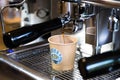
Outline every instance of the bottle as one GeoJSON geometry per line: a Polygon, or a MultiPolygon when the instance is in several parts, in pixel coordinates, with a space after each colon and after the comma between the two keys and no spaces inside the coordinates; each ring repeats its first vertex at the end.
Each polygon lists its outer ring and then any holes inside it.
{"type": "Polygon", "coordinates": [[[15,30],[8,32],[3,34],[3,39],[4,43],[6,46],[7,47],[11,49],[14,48],[18,47],[19,45],[27,43],[34,40],[43,35],[46,33],[51,32],[51,31],[62,27],[63,23],[62,25],[62,22],[60,18],[56,18],[54,19],[43,23],[37,24],[36,24],[29,26],[25,26],[15,30]]]}
{"type": "Polygon", "coordinates": [[[96,55],[92,56],[93,57],[89,57],[81,58],[78,62],[78,68],[81,74],[84,79],[94,78],[94,77],[109,73],[110,72],[114,71],[118,69],[120,69],[120,50],[115,50],[117,51],[111,51],[96,55]]]}

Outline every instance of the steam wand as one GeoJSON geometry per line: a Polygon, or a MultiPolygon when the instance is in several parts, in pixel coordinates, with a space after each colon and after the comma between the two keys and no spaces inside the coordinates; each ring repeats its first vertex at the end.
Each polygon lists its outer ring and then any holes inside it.
{"type": "Polygon", "coordinates": [[[111,16],[109,17],[108,28],[111,32],[113,32],[112,42],[113,44],[113,50],[115,50],[115,42],[116,40],[115,39],[117,30],[118,32],[119,30],[119,25],[120,27],[119,20],[117,13],[117,10],[113,8],[111,12],[111,16]]]}

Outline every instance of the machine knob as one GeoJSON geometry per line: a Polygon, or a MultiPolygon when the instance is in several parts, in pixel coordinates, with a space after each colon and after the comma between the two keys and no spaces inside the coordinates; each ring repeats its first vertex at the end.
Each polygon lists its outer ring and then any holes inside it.
{"type": "Polygon", "coordinates": [[[44,18],[49,15],[49,11],[46,9],[39,9],[36,14],[39,18],[44,18]]]}

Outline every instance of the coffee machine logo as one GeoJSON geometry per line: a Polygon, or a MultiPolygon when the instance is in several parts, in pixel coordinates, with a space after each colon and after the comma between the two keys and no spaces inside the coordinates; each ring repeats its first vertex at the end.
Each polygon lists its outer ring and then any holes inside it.
{"type": "Polygon", "coordinates": [[[57,64],[61,63],[62,59],[62,55],[61,55],[60,51],[56,50],[58,49],[53,48],[51,49],[50,50],[51,54],[51,58],[54,63],[57,64]]]}

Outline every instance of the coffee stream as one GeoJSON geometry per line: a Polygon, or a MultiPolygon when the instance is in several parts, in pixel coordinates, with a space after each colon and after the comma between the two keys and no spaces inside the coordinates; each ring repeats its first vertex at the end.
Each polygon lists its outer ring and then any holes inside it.
{"type": "Polygon", "coordinates": [[[65,25],[64,25],[61,30],[61,34],[62,34],[61,38],[61,42],[64,44],[71,43],[73,43],[73,41],[67,37],[65,35],[65,25]]]}
{"type": "Polygon", "coordinates": [[[61,30],[62,34],[63,43],[65,44],[65,29],[64,31],[65,24],[62,28],[62,32],[61,30]]]}

